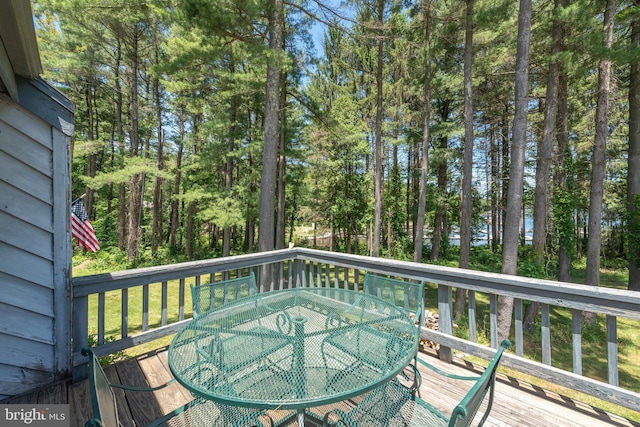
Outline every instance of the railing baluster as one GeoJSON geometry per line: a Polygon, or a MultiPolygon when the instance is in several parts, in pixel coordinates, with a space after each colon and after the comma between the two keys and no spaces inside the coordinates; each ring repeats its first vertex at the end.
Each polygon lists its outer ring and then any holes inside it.
{"type": "Polygon", "coordinates": [[[476,306],[475,291],[469,289],[468,294],[468,312],[469,334],[469,340],[474,343],[477,342],[477,335],[476,312],[476,306]]]}
{"type": "MultiPolygon", "coordinates": [[[[448,335],[453,335],[452,302],[452,292],[451,287],[444,285],[438,285],[438,303],[439,321],[438,323],[439,331],[448,335]]],[[[451,348],[440,346],[440,359],[450,363],[453,358],[453,353],[451,348]]]]}
{"type": "Polygon", "coordinates": [[[515,298],[514,301],[515,335],[516,347],[516,355],[523,356],[524,351],[523,330],[523,303],[521,298],[515,298]]]}
{"type": "Polygon", "coordinates": [[[330,266],[329,264],[325,264],[325,281],[324,287],[329,288],[330,288],[330,266]]]}
{"type": "Polygon", "coordinates": [[[497,298],[498,298],[496,294],[489,294],[490,304],[490,344],[492,348],[497,348],[498,336],[497,311],[497,298]]]}
{"type": "Polygon", "coordinates": [[[179,282],[179,300],[178,315],[179,321],[180,321],[184,320],[185,316],[185,279],[180,277],[179,282]]]}
{"type": "Polygon", "coordinates": [[[572,313],[572,337],[573,359],[573,371],[575,374],[582,375],[582,348],[581,344],[582,340],[581,335],[581,323],[582,319],[581,311],[573,308],[572,313]]]}
{"type": "Polygon", "coordinates": [[[102,292],[98,294],[98,316],[97,335],[97,339],[98,345],[104,344],[105,336],[105,294],[106,293],[102,292]]]}
{"type": "Polygon", "coordinates": [[[608,315],[606,316],[607,342],[608,377],[608,383],[615,386],[619,385],[618,355],[617,332],[617,316],[608,315]]]}
{"type": "Polygon", "coordinates": [[[149,285],[145,284],[142,291],[143,295],[142,296],[142,330],[143,332],[148,330],[149,322],[149,285]]]}
{"type": "Polygon", "coordinates": [[[163,281],[162,284],[162,296],[161,321],[161,325],[164,326],[167,324],[167,313],[168,291],[168,285],[167,281],[163,281]]]}
{"type": "Polygon", "coordinates": [[[542,350],[542,363],[547,365],[551,365],[551,340],[550,325],[550,321],[549,304],[541,304],[541,322],[542,324],[541,328],[542,350]]]}
{"type": "Polygon", "coordinates": [[[424,294],[423,294],[421,299],[420,306],[422,315],[420,321],[419,325],[420,327],[424,327],[425,325],[425,303],[424,294]]]}
{"type": "Polygon", "coordinates": [[[122,299],[121,303],[122,307],[121,316],[121,338],[127,338],[128,336],[128,289],[122,289],[122,299]]]}
{"type": "Polygon", "coordinates": [[[275,266],[277,273],[276,277],[277,279],[274,284],[274,289],[272,290],[279,290],[283,289],[284,279],[284,265],[281,263],[277,263],[275,266]]]}

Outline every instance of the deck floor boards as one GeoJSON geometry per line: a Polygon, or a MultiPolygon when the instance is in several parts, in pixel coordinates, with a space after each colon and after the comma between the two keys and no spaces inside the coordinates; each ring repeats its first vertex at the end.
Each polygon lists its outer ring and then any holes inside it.
{"type": "MultiPolygon", "coordinates": [[[[493,406],[485,427],[505,427],[514,426],[523,427],[554,426],[597,427],[601,426],[640,427],[639,424],[556,394],[499,374],[493,406]]],[[[175,381],[166,388],[153,392],[154,399],[148,399],[149,393],[117,390],[122,427],[144,425],[146,420],[155,415],[160,416],[190,401],[190,393],[175,381]]],[[[166,348],[107,367],[105,371],[110,381],[139,386],[155,386],[165,383],[172,378],[168,366],[166,348]]],[[[41,404],[70,403],[71,427],[81,427],[91,415],[91,407],[88,381],[72,384],[67,381],[58,383],[34,393],[17,397],[1,403],[36,403],[41,404]]],[[[459,380],[453,380],[434,373],[420,365],[423,381],[420,390],[421,397],[447,415],[470,387],[459,380]]],[[[462,362],[447,364],[441,362],[431,354],[421,353],[421,357],[444,371],[465,375],[474,375],[462,362]]]]}

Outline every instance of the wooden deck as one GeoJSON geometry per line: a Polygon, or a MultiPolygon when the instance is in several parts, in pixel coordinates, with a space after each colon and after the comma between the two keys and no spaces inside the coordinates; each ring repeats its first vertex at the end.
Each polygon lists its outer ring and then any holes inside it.
{"type": "MultiPolygon", "coordinates": [[[[499,374],[492,412],[484,426],[532,426],[582,426],[587,427],[610,426],[640,426],[636,423],[589,406],[499,374]]],[[[123,390],[117,390],[118,403],[129,402],[119,408],[122,426],[140,426],[188,402],[191,398],[191,394],[175,382],[153,394],[156,399],[149,399],[149,393],[127,392],[127,400],[122,394],[123,390]]],[[[156,386],[169,381],[172,377],[168,368],[166,348],[109,366],[104,370],[111,382],[140,386],[156,386]]],[[[81,427],[91,416],[90,398],[87,380],[76,384],[61,382],[38,392],[11,399],[1,403],[28,403],[49,404],[70,403],[71,427],[81,427]]],[[[453,407],[462,397],[467,389],[461,388],[460,381],[451,380],[433,373],[421,367],[423,383],[420,391],[422,398],[444,412],[449,414],[453,407]]],[[[452,364],[444,364],[428,353],[421,353],[421,357],[444,370],[469,375],[468,367],[459,361],[452,364]]]]}

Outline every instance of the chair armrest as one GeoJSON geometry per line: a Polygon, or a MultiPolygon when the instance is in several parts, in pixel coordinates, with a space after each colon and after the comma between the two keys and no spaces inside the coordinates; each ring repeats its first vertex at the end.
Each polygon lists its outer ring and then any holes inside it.
{"type": "Polygon", "coordinates": [[[418,362],[433,371],[440,375],[444,376],[448,378],[459,380],[473,381],[478,380],[480,376],[463,376],[449,373],[442,370],[430,364],[419,358],[418,357],[418,362]]]}

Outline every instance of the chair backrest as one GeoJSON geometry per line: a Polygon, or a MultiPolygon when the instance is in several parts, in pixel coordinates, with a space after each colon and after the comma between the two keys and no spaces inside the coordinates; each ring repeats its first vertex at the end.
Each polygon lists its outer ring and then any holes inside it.
{"type": "Polygon", "coordinates": [[[240,277],[232,279],[195,286],[191,284],[191,289],[193,309],[193,316],[194,318],[215,308],[223,304],[237,300],[257,293],[257,289],[255,276],[252,271],[248,276],[240,277]]]}
{"type": "Polygon", "coordinates": [[[119,421],[115,396],[111,388],[108,380],[94,352],[88,348],[82,349],[82,354],[89,357],[89,382],[93,413],[93,418],[84,423],[86,427],[109,426],[114,426],[116,427],[120,425],[119,421]]]}
{"type": "Polygon", "coordinates": [[[482,419],[478,425],[482,427],[490,412],[493,400],[496,371],[501,358],[504,351],[511,346],[511,341],[504,339],[493,358],[483,373],[461,401],[453,410],[449,425],[457,427],[462,426],[469,426],[474,418],[488,391],[489,393],[489,400],[482,419]]]}
{"type": "Polygon", "coordinates": [[[364,292],[378,297],[386,301],[389,301],[398,307],[415,314],[415,318],[421,326],[424,325],[423,312],[424,302],[423,298],[424,294],[424,282],[416,283],[406,280],[402,280],[390,278],[369,273],[366,273],[364,280],[364,292]]]}

